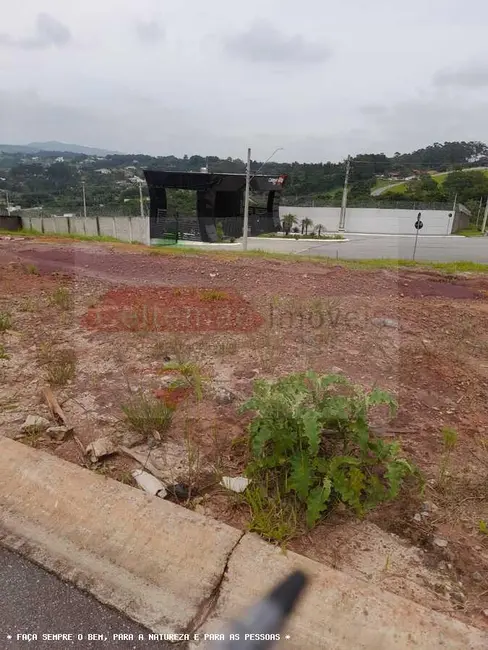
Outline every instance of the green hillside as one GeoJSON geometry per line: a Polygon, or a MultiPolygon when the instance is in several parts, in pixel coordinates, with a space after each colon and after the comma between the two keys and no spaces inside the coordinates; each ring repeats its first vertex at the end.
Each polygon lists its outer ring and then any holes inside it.
{"type": "MultiPolygon", "coordinates": [[[[398,194],[404,194],[407,190],[408,181],[400,184],[395,184],[385,179],[378,179],[374,189],[380,188],[385,188],[383,191],[398,194]]],[[[452,172],[446,172],[444,173],[430,173],[431,178],[439,185],[443,185],[446,179],[452,172]]],[[[479,170],[484,176],[488,178],[488,170],[479,170]]],[[[463,170],[464,173],[470,170],[463,170]]]]}

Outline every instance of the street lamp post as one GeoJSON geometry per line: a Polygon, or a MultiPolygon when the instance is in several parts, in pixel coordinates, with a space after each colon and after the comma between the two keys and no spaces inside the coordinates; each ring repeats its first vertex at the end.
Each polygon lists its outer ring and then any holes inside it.
{"type": "Polygon", "coordinates": [[[246,251],[248,244],[248,234],[249,212],[250,185],[250,181],[259,173],[264,166],[278,151],[283,150],[283,147],[277,147],[273,152],[260,167],[251,178],[251,149],[248,148],[246,168],[245,200],[244,207],[243,236],[243,250],[246,251]]]}

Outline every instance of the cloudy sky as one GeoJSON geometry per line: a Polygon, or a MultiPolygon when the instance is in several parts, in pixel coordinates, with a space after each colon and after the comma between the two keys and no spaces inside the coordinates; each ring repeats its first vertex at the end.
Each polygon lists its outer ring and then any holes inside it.
{"type": "Polygon", "coordinates": [[[488,140],[488,4],[480,0],[412,0],[400,3],[389,0],[346,0],[334,3],[315,0],[248,0],[241,5],[224,0],[87,0],[77,3],[65,0],[0,0],[0,142],[21,144],[33,141],[58,140],[127,152],[145,152],[156,155],[194,153],[245,158],[247,145],[252,147],[253,159],[265,159],[276,147],[283,147],[275,159],[304,161],[339,160],[351,153],[408,151],[440,140],[488,140]]]}

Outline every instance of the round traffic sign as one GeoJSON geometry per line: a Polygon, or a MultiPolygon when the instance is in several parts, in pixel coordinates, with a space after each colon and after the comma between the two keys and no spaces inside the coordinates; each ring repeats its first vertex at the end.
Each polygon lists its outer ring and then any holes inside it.
{"type": "Polygon", "coordinates": [[[417,230],[419,230],[423,228],[423,222],[421,220],[417,220],[414,225],[417,230]]]}

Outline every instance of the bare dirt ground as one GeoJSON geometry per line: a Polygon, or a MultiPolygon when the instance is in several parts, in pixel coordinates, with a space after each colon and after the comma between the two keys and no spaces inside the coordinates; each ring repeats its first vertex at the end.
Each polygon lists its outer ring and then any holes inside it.
{"type": "Polygon", "coordinates": [[[239,405],[251,394],[253,380],[310,369],[323,373],[340,372],[364,387],[378,386],[395,394],[400,410],[393,423],[376,422],[379,434],[399,439],[405,454],[416,462],[427,479],[423,496],[405,493],[400,501],[379,508],[360,521],[350,513],[336,508],[314,531],[292,541],[288,547],[420,603],[488,628],[488,478],[488,413],[486,408],[488,381],[488,278],[473,275],[447,276],[428,271],[357,271],[334,265],[252,259],[154,255],[121,246],[31,241],[0,241],[0,331],[6,312],[11,318],[0,333],[0,433],[133,485],[131,471],[140,464],[122,452],[92,464],[81,449],[104,435],[151,458],[168,482],[190,485],[191,495],[180,503],[239,527],[246,527],[250,514],[240,498],[217,485],[221,475],[236,476],[243,471],[247,453],[244,438],[249,417],[239,414],[239,405]],[[168,361],[192,364],[202,375],[203,396],[199,400],[195,390],[180,389],[173,397],[176,409],[171,426],[161,441],[133,433],[120,408],[137,392],[168,398],[168,361]],[[48,381],[76,434],[59,441],[42,432],[20,436],[20,429],[27,415],[40,415],[55,423],[41,393],[48,381]],[[76,359],[76,369],[57,385],[49,373],[65,359],[76,359]],[[444,426],[458,430],[458,442],[447,459],[441,431],[444,426]]]}

